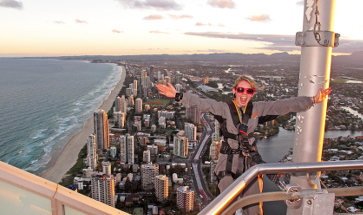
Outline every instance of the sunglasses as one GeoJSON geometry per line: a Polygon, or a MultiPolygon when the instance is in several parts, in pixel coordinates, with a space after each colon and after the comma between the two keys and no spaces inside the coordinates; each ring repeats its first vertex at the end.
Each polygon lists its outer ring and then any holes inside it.
{"type": "Polygon", "coordinates": [[[243,93],[246,89],[247,94],[251,94],[252,95],[255,91],[255,89],[251,88],[235,87],[237,88],[235,88],[238,93],[243,93]]]}

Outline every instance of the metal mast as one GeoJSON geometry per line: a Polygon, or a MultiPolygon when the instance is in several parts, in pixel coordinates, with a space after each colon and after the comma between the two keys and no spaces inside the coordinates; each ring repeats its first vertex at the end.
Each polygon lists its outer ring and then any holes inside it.
{"type": "MultiPolygon", "coordinates": [[[[295,44],[301,47],[301,52],[300,69],[298,91],[298,96],[314,96],[320,87],[324,89],[328,87],[330,78],[332,48],[338,45],[339,34],[335,34],[333,30],[335,7],[335,0],[326,0],[322,1],[314,0],[304,0],[304,11],[303,32],[297,32],[295,44]]],[[[297,114],[293,152],[293,163],[308,162],[316,162],[321,161],[325,124],[327,105],[327,99],[316,105],[308,111],[297,114]]],[[[310,190],[314,192],[321,190],[320,186],[319,177],[315,177],[317,173],[309,174],[296,174],[291,177],[291,182],[290,186],[295,186],[299,187],[303,190],[310,190]]],[[[307,209],[303,199],[302,204],[292,203],[288,205],[287,214],[305,214],[307,209]]]]}

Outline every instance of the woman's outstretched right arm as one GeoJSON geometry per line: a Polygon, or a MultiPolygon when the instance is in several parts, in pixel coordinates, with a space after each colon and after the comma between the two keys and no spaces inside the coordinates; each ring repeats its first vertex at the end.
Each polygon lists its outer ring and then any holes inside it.
{"type": "MultiPolygon", "coordinates": [[[[186,107],[197,106],[201,112],[209,112],[216,115],[224,115],[225,113],[225,108],[228,107],[225,102],[219,102],[213,99],[203,99],[201,98],[197,95],[189,93],[184,93],[183,97],[181,101],[184,106],[186,107]]],[[[159,91],[160,94],[170,98],[175,98],[176,94],[176,93],[180,93],[174,88],[174,86],[169,83],[166,85],[160,84],[156,85],[156,86],[159,91]]]]}

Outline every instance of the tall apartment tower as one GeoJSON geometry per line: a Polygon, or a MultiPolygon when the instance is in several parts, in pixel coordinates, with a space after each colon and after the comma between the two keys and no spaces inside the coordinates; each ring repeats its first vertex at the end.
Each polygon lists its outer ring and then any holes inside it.
{"type": "Polygon", "coordinates": [[[135,78],[133,81],[133,89],[137,89],[138,87],[138,82],[135,78]]]}
{"type": "Polygon", "coordinates": [[[182,136],[174,136],[174,154],[177,156],[185,158],[188,156],[188,139],[186,137],[182,136]]]}
{"type": "Polygon", "coordinates": [[[107,114],[104,110],[100,109],[94,112],[94,132],[96,136],[97,150],[99,150],[108,149],[109,145],[109,123],[107,114]]]}
{"type": "Polygon", "coordinates": [[[127,140],[126,136],[120,136],[120,163],[122,164],[126,164],[127,160],[127,140]]]}
{"type": "Polygon", "coordinates": [[[130,136],[129,134],[126,134],[127,140],[127,163],[131,165],[135,164],[134,163],[135,158],[134,157],[134,153],[135,149],[134,144],[134,136],[130,136]]]}
{"type": "Polygon", "coordinates": [[[123,128],[125,125],[126,118],[126,114],[124,112],[120,112],[120,111],[118,112],[114,112],[115,126],[119,128],[123,128]]]}
{"type": "Polygon", "coordinates": [[[106,174],[107,175],[111,175],[111,163],[109,162],[102,162],[102,172],[106,174]]]}
{"type": "Polygon", "coordinates": [[[186,139],[187,137],[189,141],[193,141],[196,140],[197,131],[197,127],[193,124],[189,123],[185,123],[185,129],[184,127],[185,133],[186,139]]]}
{"type": "Polygon", "coordinates": [[[159,175],[159,166],[156,164],[142,164],[141,167],[141,178],[142,186],[143,190],[150,190],[154,188],[155,180],[155,176],[159,175]]]}
{"type": "Polygon", "coordinates": [[[154,82],[154,66],[150,66],[150,73],[149,74],[151,83],[152,82],[154,82]]]}
{"type": "Polygon", "coordinates": [[[177,189],[177,207],[182,210],[187,212],[190,211],[194,210],[194,197],[195,193],[194,191],[189,189],[189,186],[182,186],[178,188],[177,189]]]}
{"type": "Polygon", "coordinates": [[[221,144],[221,142],[219,141],[212,141],[211,145],[210,146],[210,159],[213,160],[218,160],[220,152],[221,144]]]}
{"type": "Polygon", "coordinates": [[[134,136],[131,136],[128,134],[125,135],[120,137],[120,153],[121,157],[120,161],[122,164],[126,164],[127,163],[131,165],[135,164],[134,163],[134,136]]]}
{"type": "Polygon", "coordinates": [[[147,77],[147,72],[148,71],[144,70],[142,72],[142,77],[147,77]]]}
{"type": "Polygon", "coordinates": [[[186,118],[191,118],[194,123],[198,125],[200,124],[200,118],[201,112],[197,106],[192,106],[188,108],[186,108],[186,118]]]}
{"type": "Polygon", "coordinates": [[[121,97],[120,110],[121,112],[126,113],[127,113],[127,102],[125,96],[126,95],[122,95],[121,97]]]}
{"type": "Polygon", "coordinates": [[[87,162],[89,167],[93,170],[95,170],[97,166],[98,158],[97,154],[96,139],[95,134],[90,134],[87,140],[87,162]]]}
{"type": "Polygon", "coordinates": [[[168,181],[169,181],[167,176],[165,175],[159,175],[155,176],[155,191],[156,197],[159,202],[164,202],[167,200],[168,196],[168,181]]]}
{"type": "Polygon", "coordinates": [[[110,206],[115,207],[115,181],[114,176],[105,174],[103,173],[94,173],[93,175],[92,173],[91,188],[92,198],[96,200],[104,203],[110,206]]]}
{"type": "Polygon", "coordinates": [[[118,95],[115,100],[115,107],[114,112],[118,112],[121,111],[121,99],[118,95]]]}
{"type": "Polygon", "coordinates": [[[142,114],[142,99],[141,98],[137,98],[135,102],[135,112],[140,114],[141,112],[142,114]]]}
{"type": "Polygon", "coordinates": [[[212,137],[213,139],[214,137],[214,141],[220,141],[221,137],[220,136],[220,124],[218,120],[215,120],[214,129],[214,133],[212,137]]]}
{"type": "Polygon", "coordinates": [[[128,106],[134,107],[134,96],[132,95],[128,97],[128,106]]]}
{"type": "Polygon", "coordinates": [[[143,162],[147,164],[149,164],[151,160],[150,155],[150,150],[147,150],[143,151],[143,162]]]}

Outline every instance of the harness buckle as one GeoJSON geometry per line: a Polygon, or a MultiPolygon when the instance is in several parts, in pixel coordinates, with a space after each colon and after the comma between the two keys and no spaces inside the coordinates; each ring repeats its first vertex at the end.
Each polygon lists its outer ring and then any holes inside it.
{"type": "Polygon", "coordinates": [[[225,154],[237,154],[241,151],[238,147],[238,149],[233,149],[227,144],[229,143],[224,142],[223,141],[220,149],[220,153],[225,154]]]}

